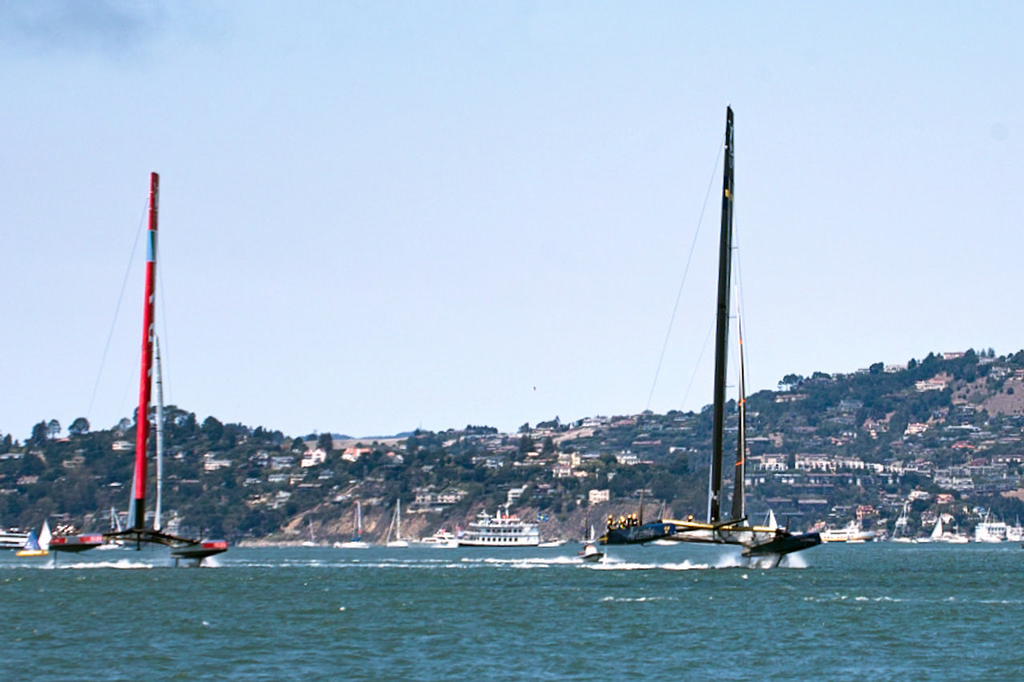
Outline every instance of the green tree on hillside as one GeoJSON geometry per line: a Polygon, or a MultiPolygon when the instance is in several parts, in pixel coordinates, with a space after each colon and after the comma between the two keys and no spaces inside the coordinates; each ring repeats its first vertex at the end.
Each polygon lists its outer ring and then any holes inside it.
{"type": "Polygon", "coordinates": [[[90,426],[88,420],[84,417],[79,417],[74,420],[68,429],[69,434],[77,436],[83,435],[89,432],[90,426]]]}
{"type": "Polygon", "coordinates": [[[224,425],[213,416],[208,416],[203,422],[200,430],[202,436],[212,443],[216,443],[220,441],[224,434],[224,425]]]}
{"type": "Polygon", "coordinates": [[[35,424],[32,428],[31,435],[29,441],[30,444],[35,445],[42,445],[47,439],[47,423],[45,420],[35,424]]]}

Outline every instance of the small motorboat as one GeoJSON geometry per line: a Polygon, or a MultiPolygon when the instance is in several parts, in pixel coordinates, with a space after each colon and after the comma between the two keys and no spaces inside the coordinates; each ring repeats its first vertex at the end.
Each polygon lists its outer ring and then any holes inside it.
{"type": "Polygon", "coordinates": [[[582,550],[578,553],[584,562],[595,563],[600,561],[604,558],[605,554],[599,549],[598,545],[592,542],[586,542],[582,550]]]}

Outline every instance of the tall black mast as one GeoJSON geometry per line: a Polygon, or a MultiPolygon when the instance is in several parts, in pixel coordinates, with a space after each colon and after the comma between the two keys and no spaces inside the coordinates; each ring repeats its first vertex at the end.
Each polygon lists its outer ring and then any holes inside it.
{"type": "Polygon", "coordinates": [[[729,319],[729,291],[731,278],[732,222],[734,176],[733,114],[731,107],[727,107],[727,115],[725,139],[723,194],[722,199],[716,334],[715,371],[714,383],[712,455],[708,521],[715,524],[721,520],[720,506],[721,500],[727,358],[727,350],[729,319]]]}

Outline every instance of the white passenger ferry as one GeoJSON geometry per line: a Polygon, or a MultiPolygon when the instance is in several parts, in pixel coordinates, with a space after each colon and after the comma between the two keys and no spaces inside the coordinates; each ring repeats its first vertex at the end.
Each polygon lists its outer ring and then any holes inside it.
{"type": "Polygon", "coordinates": [[[975,542],[995,543],[1007,541],[1008,537],[1008,527],[1006,523],[999,521],[990,521],[987,515],[985,520],[977,524],[975,528],[974,537],[975,542]]]}
{"type": "Polygon", "coordinates": [[[855,520],[850,522],[847,526],[841,529],[827,529],[820,534],[821,542],[836,542],[859,543],[870,541],[875,539],[875,532],[872,530],[863,530],[858,522],[855,520]]]}
{"type": "Polygon", "coordinates": [[[458,539],[459,546],[485,547],[537,547],[540,543],[539,528],[537,524],[522,521],[515,515],[510,515],[507,506],[503,515],[500,507],[495,516],[491,517],[484,511],[480,512],[476,521],[470,523],[468,527],[458,539]]]}
{"type": "Polygon", "coordinates": [[[13,528],[0,529],[0,549],[22,549],[29,537],[29,532],[13,528]]]}

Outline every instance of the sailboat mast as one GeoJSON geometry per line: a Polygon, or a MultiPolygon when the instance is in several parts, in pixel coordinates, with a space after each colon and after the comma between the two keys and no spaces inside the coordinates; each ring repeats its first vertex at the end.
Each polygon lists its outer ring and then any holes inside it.
{"type": "Polygon", "coordinates": [[[158,338],[154,336],[154,347],[155,379],[157,395],[156,414],[156,493],[153,527],[154,531],[160,531],[162,527],[162,490],[163,468],[163,435],[164,428],[163,411],[162,369],[158,338]]]}
{"type": "Polygon", "coordinates": [[[149,407],[151,396],[151,383],[154,331],[155,281],[159,192],[159,176],[154,171],[151,175],[151,183],[149,203],[145,292],[139,401],[137,416],[135,464],[133,484],[134,490],[134,517],[131,521],[133,530],[144,530],[146,480],[147,476],[147,451],[149,432],[149,407]]]}
{"type": "Polygon", "coordinates": [[[744,496],[745,480],[745,456],[746,452],[745,433],[745,363],[742,332],[742,319],[738,312],[737,318],[738,353],[739,373],[738,422],[737,445],[734,476],[734,483],[732,505],[732,519],[737,520],[745,517],[745,500],[744,496]]]}
{"type": "Polygon", "coordinates": [[[712,453],[709,504],[709,523],[717,523],[720,519],[724,432],[728,332],[729,322],[729,292],[731,277],[732,226],[734,171],[733,111],[727,107],[727,115],[725,139],[724,169],[719,260],[716,336],[716,352],[714,384],[712,453]]]}
{"type": "Polygon", "coordinates": [[[356,539],[361,541],[362,532],[361,509],[361,501],[357,501],[357,510],[356,533],[356,539]]]}

